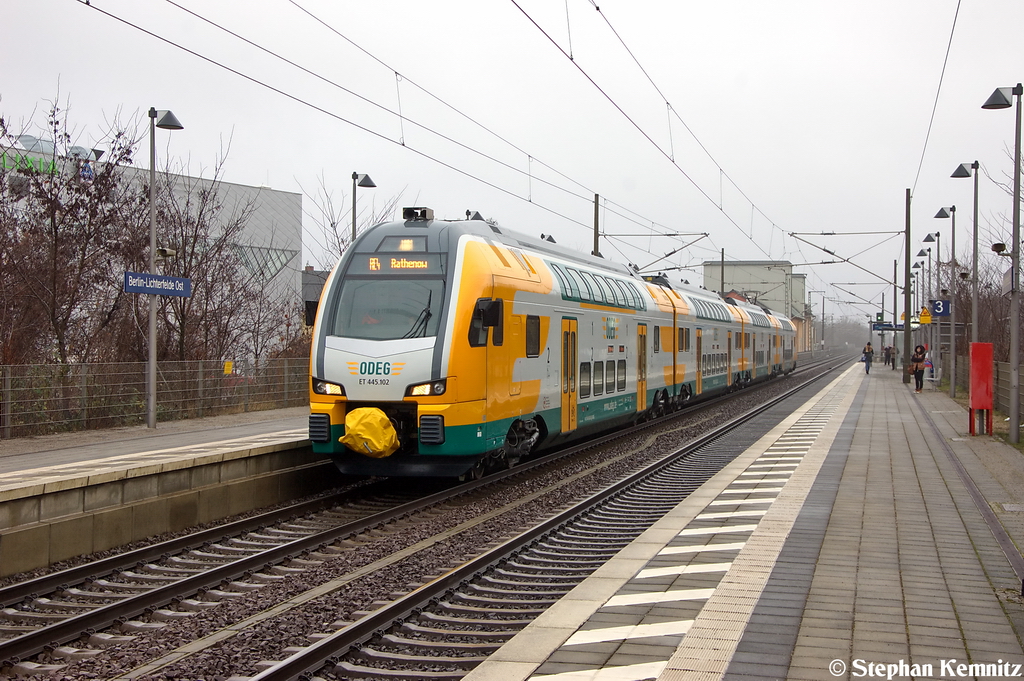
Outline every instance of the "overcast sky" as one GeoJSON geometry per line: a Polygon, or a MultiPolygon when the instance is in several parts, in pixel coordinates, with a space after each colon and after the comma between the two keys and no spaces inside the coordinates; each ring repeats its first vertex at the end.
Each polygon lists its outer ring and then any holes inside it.
{"type": "MultiPolygon", "coordinates": [[[[378,188],[359,191],[359,207],[379,207],[399,195],[398,205],[431,206],[438,217],[463,218],[468,208],[528,235],[552,234],[559,243],[590,252],[594,193],[602,195],[601,228],[604,233],[637,235],[601,239],[604,256],[643,267],[697,237],[663,237],[653,233],[709,233],[707,237],[651,267],[697,267],[672,273],[701,284],[699,263],[706,259],[778,259],[811,264],[834,258],[788,235],[792,232],[890,280],[893,260],[902,259],[905,191],[913,187],[912,250],[916,254],[927,231],[940,230],[946,260],[950,221],[932,219],[939,206],[958,205],[957,246],[962,260],[970,254],[972,182],[948,177],[959,163],[981,161],[981,252],[990,262],[989,243],[1010,240],[1010,198],[987,177],[1006,182],[1012,170],[1013,113],[979,108],[995,88],[1024,81],[1024,53],[1019,42],[1024,13],[1021,0],[966,0],[925,0],[870,0],[853,4],[812,0],[603,0],[374,0],[362,2],[315,0],[177,0],[15,0],[5,3],[4,46],[0,58],[0,112],[14,128],[39,135],[53,98],[68,106],[77,144],[95,147],[114,118],[143,130],[148,107],[170,108],[186,127],[178,132],[158,131],[158,154],[186,162],[191,173],[207,175],[229,145],[224,180],[316,195],[322,182],[347,208],[353,171],[370,174],[378,188]],[[889,232],[851,236],[811,236],[821,232],[889,232]],[[256,44],[257,48],[205,22],[205,18],[256,44]],[[926,152],[924,147],[941,77],[941,86],[926,152]],[[302,70],[259,50],[260,46],[306,69],[302,70]]],[[[849,293],[891,305],[892,289],[855,266],[805,265],[809,289],[825,289],[831,301],[855,301],[849,293]]],[[[827,314],[861,315],[869,308],[835,302],[827,314]]],[[[320,251],[308,217],[304,262],[320,251]]]]}

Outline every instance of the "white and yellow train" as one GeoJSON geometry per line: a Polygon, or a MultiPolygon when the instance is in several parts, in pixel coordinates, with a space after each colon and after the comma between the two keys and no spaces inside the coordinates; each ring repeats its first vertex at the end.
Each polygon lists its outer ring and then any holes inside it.
{"type": "Polygon", "coordinates": [[[695,287],[672,285],[662,278],[643,278],[627,267],[520,234],[480,219],[435,221],[429,208],[406,208],[401,222],[384,223],[367,230],[343,256],[325,284],[317,313],[312,344],[309,433],[315,451],[330,454],[341,471],[354,474],[448,476],[476,475],[493,466],[510,466],[537,449],[664,413],[696,400],[790,372],[795,367],[794,326],[784,316],[695,287]]]}

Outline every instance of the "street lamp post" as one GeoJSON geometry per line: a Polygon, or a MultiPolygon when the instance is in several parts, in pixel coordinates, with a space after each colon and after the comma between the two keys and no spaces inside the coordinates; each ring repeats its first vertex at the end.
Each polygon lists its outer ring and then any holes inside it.
{"type": "Polygon", "coordinates": [[[353,185],[352,194],[352,243],[354,244],[357,234],[357,230],[356,195],[357,187],[374,188],[376,186],[368,175],[364,174],[359,174],[353,171],[352,176],[353,185]]]}
{"type": "Polygon", "coordinates": [[[942,219],[951,218],[951,259],[950,264],[951,268],[950,287],[951,295],[950,312],[950,397],[955,399],[956,387],[956,315],[957,311],[956,288],[956,281],[957,275],[955,247],[955,222],[956,206],[952,205],[948,208],[942,207],[934,217],[942,219]]]}
{"type": "MultiPolygon", "coordinates": [[[[155,183],[156,179],[155,164],[156,149],[155,136],[155,127],[170,130],[180,130],[184,127],[169,110],[157,110],[151,107],[148,113],[150,120],[150,178],[149,187],[150,221],[149,275],[156,274],[155,263],[157,250],[156,235],[155,183]]],[[[147,378],[147,427],[156,428],[157,380],[157,319],[156,315],[157,294],[148,294],[149,312],[147,378]]]]}
{"type": "MultiPolygon", "coordinates": [[[[941,255],[940,240],[942,235],[938,232],[927,234],[923,242],[936,244],[935,253],[935,263],[933,268],[931,258],[929,258],[927,295],[926,299],[930,301],[934,299],[935,291],[941,287],[941,255]]],[[[942,330],[940,317],[934,317],[933,326],[929,330],[929,351],[932,355],[934,376],[937,380],[941,367],[941,340],[942,330]]],[[[929,311],[934,312],[930,305],[929,311]]]]}
{"type": "Polygon", "coordinates": [[[1014,88],[997,88],[981,108],[990,109],[1010,108],[1012,104],[1011,96],[1016,96],[1016,119],[1015,126],[1013,216],[1011,254],[1010,329],[1010,349],[1009,360],[1010,368],[1009,441],[1014,444],[1019,443],[1020,417],[1019,352],[1019,336],[1020,314],[1019,305],[1020,229],[1021,173],[1021,98],[1024,93],[1024,85],[1018,83],[1014,88]]]}
{"type": "Polygon", "coordinates": [[[980,165],[978,161],[974,161],[971,165],[960,164],[950,177],[957,178],[974,177],[973,216],[973,241],[971,282],[972,288],[971,343],[978,343],[979,314],[978,261],[978,243],[979,177],[978,179],[980,165]]]}

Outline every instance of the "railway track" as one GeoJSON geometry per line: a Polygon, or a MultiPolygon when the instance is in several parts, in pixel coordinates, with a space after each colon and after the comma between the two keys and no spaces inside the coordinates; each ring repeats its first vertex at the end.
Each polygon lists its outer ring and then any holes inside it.
{"type": "MultiPolygon", "coordinates": [[[[320,500],[102,561],[0,590],[0,638],[0,658],[11,673],[35,674],[102,657],[106,648],[123,645],[187,619],[198,618],[228,603],[240,602],[320,567],[344,554],[357,553],[384,534],[416,535],[410,528],[440,515],[454,515],[456,508],[499,496],[513,477],[540,476],[557,461],[602,444],[593,442],[561,453],[550,455],[510,471],[417,499],[411,496],[320,500]],[[44,652],[38,662],[27,659],[44,652]]],[[[496,598],[513,583],[528,583],[535,593],[511,595],[503,609],[511,611],[522,600],[530,605],[510,619],[515,622],[527,621],[573,583],[574,574],[552,580],[530,572],[550,562],[570,560],[584,572],[607,559],[610,548],[633,540],[621,511],[611,507],[565,535],[549,539],[537,552],[510,563],[472,588],[473,594],[452,596],[438,614],[419,613],[420,622],[407,622],[376,648],[365,648],[364,658],[395,657],[398,648],[407,648],[413,640],[422,640],[434,658],[448,644],[434,631],[452,628],[451,617],[465,621],[454,625],[460,632],[481,599],[496,598]],[[600,537],[602,549],[592,548],[594,538],[600,537]]],[[[443,586],[441,594],[464,568],[457,568],[373,612],[351,612],[353,622],[339,622],[340,629],[312,647],[329,646],[339,632],[356,632],[369,625],[374,632],[385,626],[376,620],[393,616],[392,609],[423,610],[423,603],[399,605],[443,586]]],[[[452,532],[459,534],[537,498],[531,494],[460,523],[452,532]]],[[[481,655],[518,629],[492,630],[474,649],[481,655]]],[[[123,678],[134,678],[180,659],[172,654],[140,666],[123,678]]],[[[588,465],[576,475],[553,475],[564,489],[597,471],[588,465]]],[[[379,559],[339,581],[347,583],[384,566],[379,559]]],[[[540,525],[515,540],[550,531],[549,525],[568,522],[563,519],[540,525]]],[[[353,644],[349,642],[323,656],[320,664],[353,644]]],[[[289,671],[273,672],[265,678],[289,678],[289,671]]],[[[483,561],[501,560],[485,551],[483,561]]],[[[354,670],[368,665],[346,661],[354,670]]],[[[296,652],[296,663],[310,652],[296,652]]],[[[552,493],[550,485],[537,495],[552,493]]]]}

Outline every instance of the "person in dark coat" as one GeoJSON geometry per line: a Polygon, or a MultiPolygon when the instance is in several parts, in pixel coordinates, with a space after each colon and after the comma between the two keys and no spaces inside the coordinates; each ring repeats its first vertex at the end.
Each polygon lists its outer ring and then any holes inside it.
{"type": "Polygon", "coordinates": [[[921,393],[923,388],[923,382],[925,367],[926,352],[923,345],[917,345],[910,359],[910,363],[907,370],[915,376],[915,393],[921,393]]]}
{"type": "Polygon", "coordinates": [[[873,359],[873,349],[870,342],[866,344],[863,350],[862,360],[865,364],[865,368],[866,374],[870,373],[871,364],[873,359]]]}

